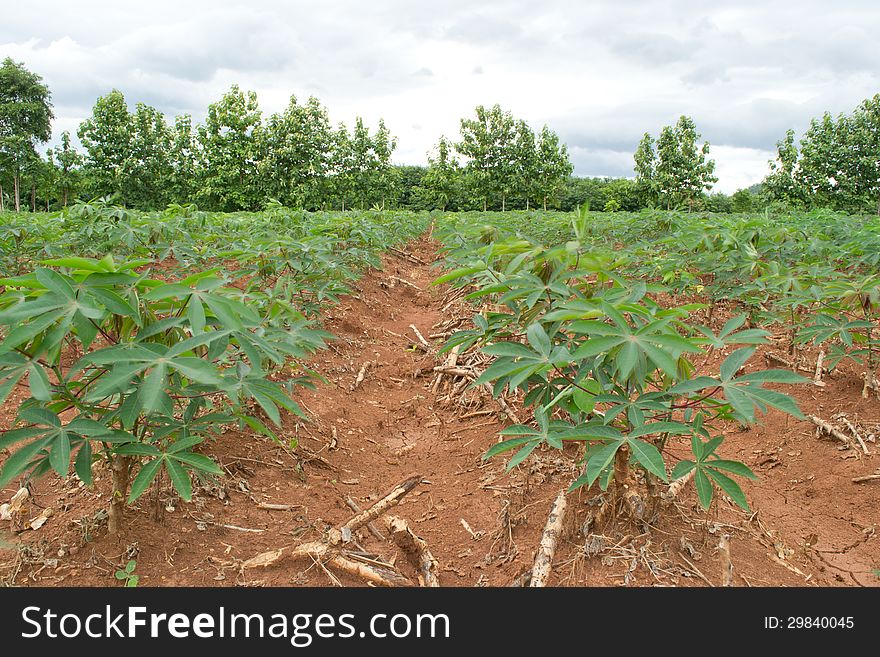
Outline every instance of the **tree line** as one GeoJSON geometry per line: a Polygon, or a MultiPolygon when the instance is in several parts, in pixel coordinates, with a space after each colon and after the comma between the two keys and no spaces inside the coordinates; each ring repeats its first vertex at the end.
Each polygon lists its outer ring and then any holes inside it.
{"type": "Polygon", "coordinates": [[[798,146],[795,141],[795,132],[789,128],[784,138],[777,143],[777,158],[770,162],[771,172],[763,182],[763,193],[769,198],[795,208],[829,208],[851,213],[875,212],[880,216],[880,93],[863,101],[849,114],[842,113],[834,117],[828,111],[819,118],[814,118],[798,146]]]}
{"type": "Polygon", "coordinates": [[[98,98],[90,115],[76,131],[84,152],[76,150],[70,132],[62,132],[59,145],[40,156],[37,147],[50,139],[53,115],[50,91],[39,76],[7,57],[0,68],[0,209],[58,209],[78,199],[109,197],[113,202],[138,209],[159,209],[173,203],[193,203],[208,211],[260,210],[271,200],[306,210],[384,207],[451,210],[572,209],[586,204],[595,211],[634,211],[647,207],[743,213],[775,205],[797,208],[827,207],[848,212],[880,211],[880,94],[861,103],[852,114],[815,118],[797,147],[793,129],[777,145],[777,158],[770,163],[771,172],[760,185],[728,195],[710,192],[717,179],[708,141],[703,141],[692,118],[683,116],[654,137],[646,132],[634,154],[634,178],[575,178],[567,147],[546,124],[538,131],[499,106],[475,108],[474,116],[461,119],[458,138],[441,137],[428,157],[428,166],[395,165],[391,160],[398,143],[382,119],[372,132],[359,117],[350,129],[345,124],[331,125],[327,109],[314,96],[301,103],[293,95],[284,111],[264,117],[255,93],[234,86],[207,109],[205,120],[197,125],[188,113],[169,121],[160,110],[140,102],[132,108],[118,89],[98,98]]]}

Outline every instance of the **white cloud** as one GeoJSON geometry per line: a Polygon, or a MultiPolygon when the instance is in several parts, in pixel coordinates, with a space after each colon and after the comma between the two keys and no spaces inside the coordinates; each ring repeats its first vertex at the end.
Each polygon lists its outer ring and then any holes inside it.
{"type": "Polygon", "coordinates": [[[538,127],[547,122],[570,146],[578,175],[629,175],[632,151],[645,130],[655,134],[682,114],[692,115],[717,160],[720,190],[729,191],[762,179],[774,145],[789,126],[803,132],[812,116],[847,111],[880,88],[880,52],[872,38],[880,29],[880,7],[866,0],[840,0],[830,7],[823,1],[744,0],[727,2],[621,0],[579,5],[562,1],[495,0],[476,4],[460,0],[429,5],[408,0],[378,0],[373,3],[284,1],[253,2],[155,0],[149,3],[53,2],[34,0],[11,21],[0,22],[0,56],[11,56],[44,76],[54,95],[57,131],[74,130],[99,95],[118,87],[130,102],[152,103],[168,114],[190,112],[197,118],[233,83],[258,92],[265,113],[282,110],[291,94],[301,98],[316,94],[330,110],[332,120],[350,122],[360,114],[373,126],[382,116],[399,139],[398,161],[419,164],[441,134],[456,136],[459,118],[471,114],[475,105],[497,103],[538,127]]]}

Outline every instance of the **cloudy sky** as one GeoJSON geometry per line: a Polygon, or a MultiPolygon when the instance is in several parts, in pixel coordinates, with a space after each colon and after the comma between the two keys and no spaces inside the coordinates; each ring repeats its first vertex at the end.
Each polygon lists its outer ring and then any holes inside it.
{"type": "Polygon", "coordinates": [[[118,87],[130,103],[147,102],[170,116],[187,111],[201,120],[207,106],[234,83],[257,92],[264,112],[281,111],[292,93],[302,100],[314,94],[329,108],[331,121],[351,123],[358,114],[373,126],[382,116],[400,142],[394,158],[401,163],[421,164],[440,135],[457,136],[459,118],[470,115],[477,104],[498,104],[538,128],[546,122],[569,146],[578,175],[632,176],[632,154],[643,132],[655,133],[684,113],[693,116],[717,163],[718,191],[730,192],[763,179],[776,142],[790,126],[802,133],[812,116],[848,111],[880,90],[880,6],[874,0],[725,2],[616,0],[612,2],[375,0],[368,2],[254,0],[250,2],[159,0],[141,3],[31,0],[27,9],[0,23],[0,57],[10,56],[43,76],[54,95],[56,136],[66,129],[74,133],[98,96],[118,87]]]}

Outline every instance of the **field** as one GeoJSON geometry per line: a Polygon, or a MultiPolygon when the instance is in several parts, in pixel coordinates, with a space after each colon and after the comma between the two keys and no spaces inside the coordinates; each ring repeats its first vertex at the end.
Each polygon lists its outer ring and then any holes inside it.
{"type": "Polygon", "coordinates": [[[828,212],[744,215],[659,212],[307,213],[276,206],[262,213],[209,214],[185,205],[145,214],[98,203],[76,205],[62,214],[0,214],[0,463],[0,582],[17,586],[508,585],[877,586],[878,436],[880,432],[880,221],[828,212]]]}

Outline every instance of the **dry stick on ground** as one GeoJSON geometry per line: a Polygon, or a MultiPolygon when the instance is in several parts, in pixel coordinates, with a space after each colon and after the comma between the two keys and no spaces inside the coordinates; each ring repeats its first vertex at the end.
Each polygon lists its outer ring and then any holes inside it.
{"type": "Polygon", "coordinates": [[[722,587],[733,587],[733,566],[730,553],[729,534],[722,534],[718,547],[721,566],[721,573],[722,587]]]}
{"type": "Polygon", "coordinates": [[[375,365],[375,361],[366,361],[361,367],[358,373],[354,382],[351,386],[349,390],[352,391],[356,390],[361,384],[365,377],[366,373],[371,366],[375,365]]]}
{"type": "Polygon", "coordinates": [[[774,353],[766,353],[765,358],[769,361],[784,365],[790,369],[795,370],[799,370],[805,372],[814,373],[814,371],[810,369],[792,362],[774,353]]]}
{"type": "Polygon", "coordinates": [[[529,587],[545,587],[552,568],[552,564],[558,540],[562,533],[565,514],[567,504],[566,497],[566,491],[562,490],[555,499],[548,518],[534,562],[529,587]]]}
{"type": "Polygon", "coordinates": [[[423,290],[416,285],[404,279],[397,276],[391,276],[390,278],[395,281],[399,282],[405,285],[421,292],[423,290]]]}
{"type": "Polygon", "coordinates": [[[427,351],[431,351],[430,345],[421,333],[414,324],[410,324],[409,327],[414,333],[418,339],[420,343],[427,351]]]}
{"type": "MultiPolygon", "coordinates": [[[[356,502],[349,496],[345,494],[344,499],[346,504],[354,513],[358,514],[362,513],[362,510],[356,502]]],[[[380,540],[384,541],[385,537],[375,526],[371,521],[366,526],[373,536],[380,540]]]]}
{"type": "MultiPolygon", "coordinates": [[[[456,345],[450,352],[447,358],[444,366],[450,368],[455,368],[457,364],[459,354],[461,345],[456,345]]],[[[443,372],[438,372],[432,387],[432,391],[435,395],[439,390],[443,374],[443,372]]]]}
{"type": "Polygon", "coordinates": [[[852,478],[852,483],[862,483],[876,480],[880,480],[880,473],[874,474],[852,478]]]}
{"type": "Polygon", "coordinates": [[[822,380],[824,357],[825,359],[825,354],[824,350],[820,350],[818,354],[815,368],[813,381],[814,385],[821,387],[825,387],[825,383],[822,380]]]}
{"type": "Polygon", "coordinates": [[[806,415],[820,430],[842,442],[850,446],[850,440],[848,436],[829,423],[813,415],[806,415]]]}
{"type": "Polygon", "coordinates": [[[685,475],[671,482],[666,492],[662,494],[662,499],[668,502],[674,500],[680,493],[690,480],[694,477],[695,469],[693,469],[685,475]]]}
{"type": "Polygon", "coordinates": [[[863,376],[864,384],[862,392],[862,397],[866,399],[869,397],[868,390],[873,390],[880,398],[880,382],[874,374],[866,371],[863,376]]]}
{"type": "Polygon", "coordinates": [[[316,559],[325,559],[327,563],[347,572],[358,576],[371,583],[386,586],[412,586],[411,582],[399,573],[391,569],[353,561],[347,558],[338,546],[347,542],[353,532],[371,522],[398,503],[410,491],[423,480],[421,475],[412,475],[398,484],[388,493],[363,512],[359,513],[340,526],[330,529],[325,540],[308,542],[297,546],[285,546],[278,549],[262,553],[242,563],[242,569],[273,566],[284,559],[308,557],[316,559]]]}
{"type": "Polygon", "coordinates": [[[867,455],[869,454],[868,448],[855,426],[849,421],[849,419],[842,415],[837,418],[846,425],[860,445],[864,453],[867,455]]]}
{"type": "MultiPolygon", "coordinates": [[[[507,417],[515,424],[521,424],[520,420],[505,401],[502,396],[498,396],[496,399],[507,417]]],[[[482,386],[489,392],[490,396],[493,396],[492,387],[487,383],[482,386]]]]}
{"type": "Polygon", "coordinates": [[[430,587],[439,587],[440,583],[436,573],[439,569],[439,563],[430,551],[425,540],[417,536],[410,528],[405,520],[395,516],[388,516],[385,521],[395,543],[403,550],[418,569],[421,586],[430,587]]]}

